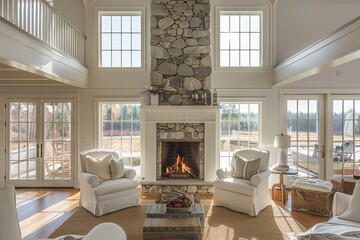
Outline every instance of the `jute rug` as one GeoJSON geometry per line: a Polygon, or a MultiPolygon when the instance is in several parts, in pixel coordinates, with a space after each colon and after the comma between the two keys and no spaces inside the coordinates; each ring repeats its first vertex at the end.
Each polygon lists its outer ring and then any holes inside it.
{"type": "MultiPolygon", "coordinates": [[[[236,240],[240,237],[255,240],[259,240],[263,239],[270,240],[287,239],[287,233],[292,232],[299,232],[305,229],[291,217],[286,211],[274,204],[266,208],[256,217],[251,217],[245,214],[232,211],[226,208],[211,205],[211,200],[202,201],[205,212],[205,227],[202,240],[236,240]]],[[[84,235],[90,231],[93,227],[103,222],[113,222],[119,224],[126,232],[128,240],[139,240],[143,239],[142,228],[148,206],[151,202],[143,202],[141,206],[128,208],[99,217],[95,217],[89,212],[80,206],[77,209],[76,213],[60,226],[50,237],[55,237],[68,234],[77,234],[84,235]]]]}

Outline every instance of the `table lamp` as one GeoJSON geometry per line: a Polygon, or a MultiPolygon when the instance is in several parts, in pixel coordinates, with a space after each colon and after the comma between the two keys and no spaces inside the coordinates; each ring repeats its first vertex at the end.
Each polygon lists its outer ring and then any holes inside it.
{"type": "Polygon", "coordinates": [[[276,165],[273,166],[273,169],[276,170],[281,171],[285,171],[289,169],[289,166],[287,162],[287,148],[291,147],[290,146],[291,135],[284,135],[282,132],[281,135],[275,135],[274,138],[274,147],[275,147],[279,148],[278,155],[278,159],[276,165]]]}

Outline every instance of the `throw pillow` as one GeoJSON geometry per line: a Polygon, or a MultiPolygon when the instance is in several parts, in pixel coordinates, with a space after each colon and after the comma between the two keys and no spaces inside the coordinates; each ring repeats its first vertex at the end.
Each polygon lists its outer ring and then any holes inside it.
{"type": "Polygon", "coordinates": [[[124,164],[122,160],[117,161],[113,159],[111,159],[110,166],[111,174],[113,181],[114,179],[123,178],[124,176],[125,171],[124,167],[124,164]]]}
{"type": "Polygon", "coordinates": [[[359,206],[360,198],[360,180],[358,181],[357,181],[354,189],[353,194],[351,197],[348,208],[347,209],[344,213],[338,216],[340,219],[349,220],[347,221],[359,222],[360,224],[360,210],[359,206]]]}
{"type": "Polygon", "coordinates": [[[96,159],[90,156],[87,156],[86,159],[86,171],[89,173],[95,174],[97,176],[105,180],[109,180],[111,179],[110,162],[112,158],[111,154],[107,155],[104,158],[100,159],[96,159]]]}
{"type": "Polygon", "coordinates": [[[235,167],[233,177],[238,178],[249,180],[250,180],[252,176],[258,173],[260,162],[261,159],[259,158],[249,160],[245,158],[239,156],[235,156],[235,160],[234,158],[235,163],[235,167]]]}

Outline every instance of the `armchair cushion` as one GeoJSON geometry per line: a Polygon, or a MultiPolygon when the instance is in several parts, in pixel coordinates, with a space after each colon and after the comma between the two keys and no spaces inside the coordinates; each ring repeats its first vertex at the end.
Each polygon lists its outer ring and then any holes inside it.
{"type": "Polygon", "coordinates": [[[94,174],[100,178],[107,180],[111,179],[110,162],[112,157],[110,154],[101,159],[97,159],[90,156],[87,156],[86,159],[86,172],[94,174]]]}
{"type": "Polygon", "coordinates": [[[257,174],[259,170],[260,158],[257,158],[249,160],[243,157],[239,156],[235,156],[234,160],[235,162],[235,170],[233,176],[233,177],[243,179],[250,180],[253,175],[257,174]]]}
{"type": "Polygon", "coordinates": [[[94,188],[93,189],[94,194],[97,196],[108,194],[131,189],[135,189],[138,185],[138,181],[125,178],[119,178],[119,179],[108,181],[101,182],[100,185],[94,188]]]}
{"type": "Polygon", "coordinates": [[[349,205],[346,211],[340,215],[339,216],[340,219],[342,219],[346,220],[360,223],[360,209],[359,205],[360,199],[360,181],[357,181],[357,182],[354,189],[353,194],[350,200],[349,205]]]}
{"type": "Polygon", "coordinates": [[[258,193],[256,188],[251,186],[249,180],[236,178],[226,178],[224,179],[220,179],[214,182],[214,187],[216,188],[225,190],[249,196],[254,196],[258,193]]]}
{"type": "Polygon", "coordinates": [[[114,180],[119,178],[123,178],[125,173],[124,164],[122,160],[118,160],[111,159],[110,165],[111,175],[112,179],[114,180]]]}

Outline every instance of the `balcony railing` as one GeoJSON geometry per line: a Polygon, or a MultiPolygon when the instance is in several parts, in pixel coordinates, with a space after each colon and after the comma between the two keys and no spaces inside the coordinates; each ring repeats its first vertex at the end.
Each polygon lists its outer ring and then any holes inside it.
{"type": "Polygon", "coordinates": [[[81,64],[85,65],[85,40],[86,36],[77,29],[55,10],[49,3],[44,0],[0,0],[0,17],[15,25],[26,32],[56,49],[79,61],[81,64]]]}

